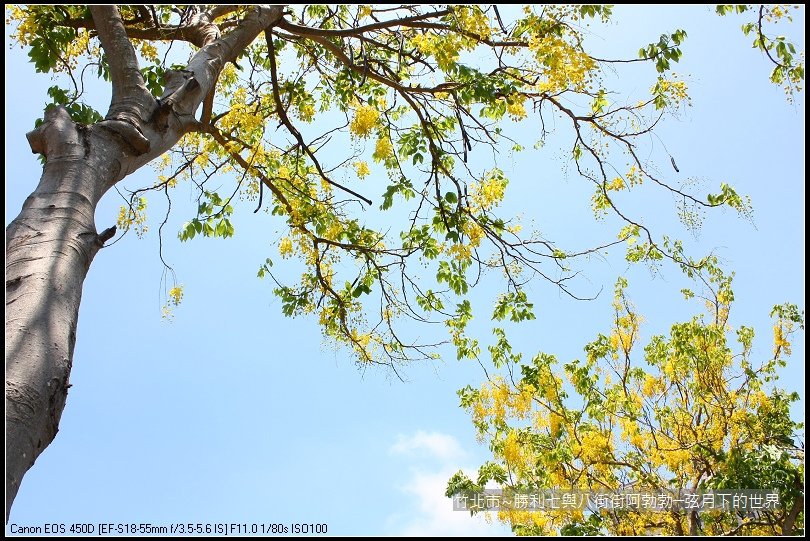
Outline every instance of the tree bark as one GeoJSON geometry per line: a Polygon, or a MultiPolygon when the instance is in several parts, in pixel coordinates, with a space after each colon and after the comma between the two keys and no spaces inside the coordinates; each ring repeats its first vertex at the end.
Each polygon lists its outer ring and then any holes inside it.
{"type": "Polygon", "coordinates": [[[97,203],[118,175],[118,162],[114,157],[122,155],[120,145],[101,130],[75,125],[62,107],[49,110],[42,127],[28,135],[32,145],[48,156],[39,184],[25,202],[20,215],[6,228],[6,365],[6,519],[23,476],[56,434],[68,391],[79,306],[84,279],[95,255],[114,230],[107,230],[101,237],[96,231],[94,216],[97,203]]]}
{"type": "MultiPolygon", "coordinates": [[[[792,536],[796,520],[798,516],[803,510],[804,499],[802,495],[798,495],[794,504],[784,519],[782,535],[785,536],[792,536]]],[[[803,490],[803,486],[799,486],[800,490],[803,490]]]]}
{"type": "Polygon", "coordinates": [[[91,6],[92,22],[108,58],[112,83],[112,101],[105,120],[92,126],[76,125],[62,106],[46,111],[44,124],[27,135],[32,151],[47,157],[39,184],[23,205],[21,213],[6,229],[6,521],[24,475],[56,435],[67,396],[83,282],[96,253],[115,232],[113,227],[99,234],[93,221],[96,207],[103,194],[123,178],[173,147],[186,132],[204,128],[194,116],[205,96],[212,92],[222,67],[243,51],[256,37],[283,17],[283,6],[252,6],[234,30],[221,37],[208,12],[197,17],[191,30],[203,47],[193,56],[185,70],[169,72],[164,94],[157,100],[147,91],[119,12],[115,6],[91,6]]]}

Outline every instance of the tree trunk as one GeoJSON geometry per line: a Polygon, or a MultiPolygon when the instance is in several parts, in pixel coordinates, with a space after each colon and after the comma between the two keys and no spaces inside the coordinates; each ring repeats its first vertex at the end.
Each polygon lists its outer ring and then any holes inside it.
{"type": "Polygon", "coordinates": [[[41,148],[48,157],[39,184],[25,202],[21,213],[6,229],[6,403],[6,520],[23,476],[56,435],[67,396],[83,282],[94,257],[103,244],[115,232],[112,228],[98,236],[94,222],[94,212],[101,197],[117,178],[121,145],[111,137],[96,133],[94,129],[75,125],[62,108],[47,112],[45,125],[28,135],[32,148],[41,148]]]}
{"type": "MultiPolygon", "coordinates": [[[[785,536],[792,536],[796,520],[799,514],[805,509],[803,508],[804,500],[803,495],[799,494],[796,499],[793,506],[784,519],[782,535],[785,536]]],[[[797,482],[798,488],[803,491],[803,485],[797,482]]]]}
{"type": "Polygon", "coordinates": [[[48,158],[38,186],[24,204],[20,215],[8,226],[6,234],[6,520],[24,474],[55,437],[66,400],[83,282],[95,254],[114,233],[113,227],[98,235],[94,222],[95,209],[103,194],[118,181],[174,146],[185,132],[205,129],[194,115],[205,97],[212,93],[223,65],[234,60],[256,37],[283,17],[283,6],[254,6],[235,28],[222,37],[212,21],[216,14],[207,12],[196,18],[193,29],[195,43],[205,46],[195,53],[185,70],[169,71],[163,95],[157,101],[146,88],[135,54],[116,6],[90,6],[95,28],[107,56],[112,86],[112,101],[106,119],[90,127],[74,124],[65,108],[60,106],[47,110],[43,124],[27,136],[32,150],[48,158]]]}

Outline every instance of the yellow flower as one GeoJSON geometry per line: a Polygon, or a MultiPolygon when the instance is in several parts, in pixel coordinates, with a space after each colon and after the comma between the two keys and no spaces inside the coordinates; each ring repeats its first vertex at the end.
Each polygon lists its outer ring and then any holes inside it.
{"type": "Polygon", "coordinates": [[[456,19],[460,28],[466,31],[481,37],[485,39],[491,36],[492,31],[488,23],[486,14],[478,6],[471,6],[463,7],[459,6],[455,11],[456,19]]]}
{"type": "Polygon", "coordinates": [[[605,455],[610,453],[612,449],[612,441],[604,434],[595,430],[587,430],[580,433],[580,439],[582,446],[582,450],[581,459],[586,462],[592,463],[597,462],[603,459],[605,455]]]}
{"type": "Polygon", "coordinates": [[[452,255],[454,259],[458,261],[462,261],[470,258],[472,252],[469,246],[462,244],[453,244],[448,250],[448,254],[452,255]]]}
{"type": "Polygon", "coordinates": [[[525,96],[521,94],[512,94],[507,100],[507,104],[506,109],[511,118],[516,121],[524,119],[527,115],[527,113],[524,106],[525,96]]]}
{"type": "Polygon", "coordinates": [[[179,285],[174,287],[170,289],[169,294],[169,302],[171,305],[178,306],[182,300],[183,296],[183,286],[179,285]]]}
{"type": "Polygon", "coordinates": [[[311,122],[315,115],[315,107],[310,103],[303,102],[297,104],[298,116],[306,122],[311,122]]]}
{"type": "Polygon", "coordinates": [[[155,62],[158,62],[159,58],[157,48],[149,42],[143,41],[140,46],[140,51],[142,56],[147,60],[155,62]]]}
{"type": "Polygon", "coordinates": [[[373,107],[367,105],[363,105],[356,110],[354,118],[350,125],[350,132],[362,138],[366,138],[374,127],[379,117],[379,111],[373,107]]]}
{"type": "Polygon", "coordinates": [[[606,189],[609,191],[617,191],[621,190],[625,188],[625,183],[622,178],[617,176],[613,180],[613,181],[607,184],[606,189]]]}
{"type": "Polygon", "coordinates": [[[12,34],[12,38],[18,40],[21,46],[30,44],[35,38],[38,29],[34,14],[30,8],[24,9],[16,5],[9,8],[9,18],[6,22],[7,25],[15,21],[19,23],[16,31],[12,34]]]}
{"type": "Polygon", "coordinates": [[[791,344],[786,338],[784,334],[783,326],[778,323],[773,326],[774,355],[778,355],[779,351],[783,349],[786,355],[791,355],[791,344]]]}
{"type": "Polygon", "coordinates": [[[356,171],[358,178],[362,179],[370,174],[370,170],[368,164],[364,161],[355,161],[353,165],[356,171]]]}
{"type": "Polygon", "coordinates": [[[560,36],[550,34],[541,36],[536,34],[529,39],[529,48],[535,55],[537,60],[543,69],[545,80],[540,81],[537,86],[538,90],[542,92],[557,92],[569,89],[580,91],[584,89],[592,74],[598,67],[595,61],[578,47],[567,42],[560,36]]]}
{"type": "Polygon", "coordinates": [[[643,394],[648,397],[653,395],[655,392],[657,384],[657,379],[653,376],[647,373],[643,386],[643,394]]]}
{"type": "Polygon", "coordinates": [[[517,434],[515,431],[510,431],[505,439],[503,449],[503,455],[506,462],[512,465],[518,465],[521,459],[520,444],[518,441],[517,434]]]}
{"type": "Polygon", "coordinates": [[[494,169],[488,173],[480,183],[471,185],[473,205],[478,209],[487,210],[498,205],[503,199],[508,181],[500,170],[494,169]]]}
{"type": "Polygon", "coordinates": [[[375,161],[379,162],[383,161],[389,157],[393,154],[393,146],[390,139],[387,136],[382,138],[378,139],[375,146],[375,150],[372,157],[375,161]]]}
{"type": "Polygon", "coordinates": [[[513,407],[516,415],[522,418],[526,416],[531,409],[533,402],[533,397],[536,390],[534,386],[530,384],[522,383],[519,394],[514,398],[513,407]]]}
{"type": "Polygon", "coordinates": [[[140,197],[137,202],[133,202],[132,207],[124,206],[120,207],[117,222],[117,227],[123,231],[127,231],[131,228],[135,229],[136,234],[140,239],[148,230],[148,225],[146,225],[146,213],[147,201],[144,197],[140,197]]]}
{"type": "Polygon", "coordinates": [[[293,253],[293,247],[291,239],[289,237],[285,237],[280,240],[279,246],[279,252],[281,256],[285,258],[290,257],[293,253]]]}

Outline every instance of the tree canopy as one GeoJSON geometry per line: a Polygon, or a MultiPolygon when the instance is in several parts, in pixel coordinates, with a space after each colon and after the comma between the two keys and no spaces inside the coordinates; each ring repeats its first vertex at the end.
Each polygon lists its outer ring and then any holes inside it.
{"type": "MultiPolygon", "coordinates": [[[[731,276],[724,275],[714,259],[707,262],[708,279],[701,280],[699,294],[684,288],[684,297],[704,302],[706,311],[672,327],[668,335],[653,335],[640,353],[638,344],[642,319],[626,294],[627,280],[616,282],[612,328],[584,347],[585,357],[560,365],[556,356],[541,352],[525,363],[504,338],[489,350],[496,368],[505,367],[506,376],[493,376],[479,389],[468,387],[459,391],[461,403],[470,413],[480,439],[488,442],[495,459],[480,466],[475,482],[460,471],[448,483],[447,496],[476,494],[491,482],[517,492],[541,494],[543,490],[620,491],[681,496],[684,491],[702,492],[720,489],[774,490],[780,504],[753,514],[743,509],[720,509],[709,506],[701,512],[666,505],[598,506],[595,498],[582,505],[533,510],[528,505],[496,508],[499,517],[520,535],[547,535],[552,532],[577,535],[647,535],[651,533],[670,535],[789,535],[803,533],[804,447],[798,439],[804,425],[791,419],[790,405],[800,398],[775,386],[778,367],[784,367],[791,352],[790,336],[804,325],[804,314],[793,304],[774,306],[773,355],[761,362],[752,354],[755,331],[750,327],[729,325],[729,313],[734,300],[731,276]]],[[[471,505],[471,512],[486,511],[471,505]]]]}
{"type": "MultiPolygon", "coordinates": [[[[206,96],[199,120],[189,118],[185,136],[161,158],[162,172],[153,186],[135,188],[118,218],[118,229],[145,232],[148,191],[168,193],[180,182],[191,181],[198,187],[198,211],[179,232],[180,240],[234,235],[231,217],[237,205],[271,213],[288,227],[258,275],[272,278],[273,259],[294,259],[301,265],[300,281],[276,284],[285,315],[314,314],[326,335],[349,346],[362,362],[391,364],[430,356],[440,337],[427,341],[403,335],[396,327],[398,318],[444,322],[460,357],[477,356],[478,344],[463,332],[473,310],[463,297],[485,270],[498,269],[507,279],[495,309],[496,319],[533,317],[523,286],[535,276],[547,280],[571,295],[585,297],[594,293],[573,288],[573,261],[610,245],[628,245],[628,260],[681,260],[674,246],[622,207],[622,192],[663,189],[679,197],[685,221],[696,221],[701,208],[727,205],[745,214],[749,203],[725,183],[709,194],[690,194],[652,166],[640,148],[662,116],[688,104],[687,83],[671,71],[687,33],[677,29],[640,49],[635,59],[597,59],[584,48],[588,25],[610,19],[609,6],[550,6],[518,10],[505,20],[494,6],[372,8],[345,6],[292,9],[218,73],[216,89],[206,96]],[[514,217],[497,215],[509,180],[495,163],[470,158],[484,146],[518,153],[522,147],[509,139],[509,122],[541,121],[537,144],[543,144],[550,118],[567,124],[568,147],[578,173],[593,186],[592,208],[598,217],[611,213],[620,219],[614,238],[563,247],[522,227],[514,217]],[[651,64],[650,92],[634,103],[614,95],[603,84],[605,69],[627,61],[651,64]],[[363,195],[358,182],[340,182],[342,168],[359,180],[370,174],[372,166],[389,180],[382,194],[363,195]],[[351,151],[328,164],[317,157],[339,143],[351,151]],[[234,186],[212,188],[211,177],[236,170],[234,186]],[[426,265],[436,283],[418,282],[426,265]]],[[[256,8],[225,6],[213,8],[122,6],[121,22],[135,49],[146,89],[164,102],[185,85],[187,52],[257,16],[256,8]]],[[[12,10],[12,19],[19,22],[15,37],[27,47],[36,70],[67,73],[74,87],[48,91],[53,103],[65,105],[73,120],[92,124],[103,116],[81,101],[81,80],[89,69],[109,80],[111,72],[89,11],[82,6],[31,6],[12,10]]],[[[799,83],[802,68],[785,42],[766,40],[762,47],[780,54],[772,79],[790,88],[799,83]]],[[[183,291],[176,285],[170,288],[167,305],[179,304],[183,291]]],[[[778,18],[783,13],[767,7],[765,15],[778,18]]]]}
{"type": "MultiPolygon", "coordinates": [[[[622,58],[603,58],[590,48],[593,28],[611,21],[610,6],[309,6],[42,6],[14,6],[7,10],[14,40],[25,48],[36,71],[55,74],[48,107],[29,135],[30,146],[47,163],[54,148],[47,131],[71,121],[80,133],[104,134],[123,149],[116,173],[99,190],[122,189],[121,179],[156,158],[158,172],[153,183],[129,187],[117,218],[117,231],[142,236],[156,223],[163,251],[169,214],[148,221],[149,200],[158,195],[170,203],[180,184],[192,189],[197,207],[177,233],[182,242],[237,236],[233,216],[238,212],[266,213],[271,248],[256,274],[270,282],[286,316],[312,316],[328,339],[349,349],[361,367],[380,363],[397,373],[406,361],[438,359],[450,344],[457,359],[483,360],[481,338],[468,330],[474,315],[493,320],[498,345],[488,348],[497,367],[509,362],[508,338],[502,326],[536,319],[530,285],[541,280],[574,299],[592,299],[601,291],[583,279],[587,261],[608,251],[623,251],[626,262],[679,268],[710,285],[724,276],[711,256],[690,253],[679,240],[658,229],[643,202],[662,195],[673,197],[682,223],[696,231],[707,209],[725,206],[748,218],[752,202],[723,181],[705,193],[678,178],[679,164],[657,135],[659,124],[690,106],[688,80],[674,71],[688,33],[675,27],[622,58]],[[547,237],[524,219],[501,211],[510,181],[501,164],[552,142],[563,150],[569,171],[593,190],[589,205],[605,234],[568,245],[547,237]],[[84,99],[85,80],[93,76],[108,82],[113,92],[108,112],[84,99]],[[498,280],[499,292],[488,306],[473,305],[469,291],[484,280],[498,280]],[[622,70],[642,70],[649,78],[646,88],[627,93],[619,84],[622,70]],[[532,142],[516,136],[522,124],[533,127],[532,142]]],[[[803,57],[789,40],[770,31],[793,12],[784,6],[718,6],[717,13],[743,17],[743,31],[771,62],[771,82],[784,87],[790,101],[804,80],[803,57]]],[[[616,331],[593,342],[586,366],[568,369],[588,381],[633,348],[635,315],[618,288],[616,331]]],[[[484,424],[482,398],[529,388],[548,398],[551,394],[524,376],[513,388],[494,379],[487,391],[470,391],[462,398],[484,424]]],[[[512,462],[520,430],[509,427],[503,414],[493,438],[495,455],[512,462]]],[[[691,332],[724,335],[726,325],[717,308],[731,303],[719,281],[712,324],[694,320],[691,332]]],[[[643,374],[628,366],[622,374],[644,388],[670,388],[676,377],[662,367],[660,374],[643,374]]],[[[169,275],[164,314],[169,319],[185,293],[167,261],[169,275]]],[[[617,389],[606,383],[576,390],[604,397],[617,389]]],[[[724,352],[707,359],[722,377],[729,367],[724,352]]],[[[594,418],[592,432],[607,440],[614,426],[594,418]]],[[[798,311],[785,307],[778,325],[799,324],[798,311]]],[[[625,394],[621,415],[638,406],[635,395],[625,394]]],[[[539,356],[538,370],[551,367],[550,357],[539,356]]],[[[116,234],[110,228],[99,235],[101,245],[116,234]]],[[[558,433],[581,433],[571,425],[558,433]]],[[[520,454],[531,448],[522,440],[520,454]]]]}

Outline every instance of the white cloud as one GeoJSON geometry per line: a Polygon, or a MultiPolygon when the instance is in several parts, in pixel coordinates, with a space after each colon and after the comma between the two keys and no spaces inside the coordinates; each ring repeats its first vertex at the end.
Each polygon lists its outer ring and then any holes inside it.
{"type": "Polygon", "coordinates": [[[449,435],[436,432],[426,432],[421,430],[410,436],[406,436],[401,434],[397,437],[397,441],[390,449],[391,453],[397,455],[426,455],[440,460],[444,463],[456,462],[457,463],[463,459],[466,454],[454,437],[449,435]]]}
{"type": "Polygon", "coordinates": [[[419,431],[410,436],[400,435],[390,449],[391,453],[411,460],[408,480],[397,487],[407,497],[401,511],[388,518],[388,527],[393,534],[407,536],[489,536],[509,534],[509,530],[505,525],[488,523],[482,515],[472,516],[467,512],[453,510],[451,499],[445,496],[447,481],[460,468],[469,476],[475,479],[476,475],[470,468],[462,468],[464,460],[468,455],[453,436],[436,432],[419,431]],[[413,464],[414,458],[419,464],[413,464]]]}

